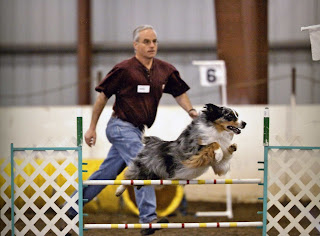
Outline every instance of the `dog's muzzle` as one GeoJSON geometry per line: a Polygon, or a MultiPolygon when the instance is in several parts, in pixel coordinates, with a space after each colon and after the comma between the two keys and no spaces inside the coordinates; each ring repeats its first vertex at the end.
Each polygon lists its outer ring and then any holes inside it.
{"type": "Polygon", "coordinates": [[[241,129],[244,129],[246,125],[246,122],[242,121],[241,121],[239,126],[238,127],[232,126],[227,126],[227,128],[236,134],[240,134],[241,132],[240,128],[241,129]]]}

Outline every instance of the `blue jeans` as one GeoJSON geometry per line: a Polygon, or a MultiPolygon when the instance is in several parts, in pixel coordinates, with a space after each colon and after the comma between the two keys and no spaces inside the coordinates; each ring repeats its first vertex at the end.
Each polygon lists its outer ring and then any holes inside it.
{"type": "MultiPolygon", "coordinates": [[[[116,179],[117,175],[121,173],[125,167],[129,165],[133,158],[137,156],[138,152],[142,149],[143,146],[141,141],[142,133],[139,129],[128,122],[123,121],[120,119],[112,117],[109,121],[106,130],[106,134],[109,141],[112,145],[106,158],[100,166],[98,170],[93,173],[89,178],[91,180],[112,180],[116,179]]],[[[139,212],[140,223],[147,223],[157,218],[156,211],[156,198],[154,188],[153,186],[145,186],[138,190],[135,187],[135,197],[139,212]]],[[[90,185],[83,188],[83,198],[89,201],[91,200],[107,186],[100,186],[90,185]]]]}

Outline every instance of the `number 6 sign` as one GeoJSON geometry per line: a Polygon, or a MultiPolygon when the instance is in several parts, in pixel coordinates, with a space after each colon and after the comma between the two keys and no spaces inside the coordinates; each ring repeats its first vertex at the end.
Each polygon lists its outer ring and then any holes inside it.
{"type": "Polygon", "coordinates": [[[215,75],[216,71],[217,70],[210,68],[208,69],[207,70],[207,82],[211,83],[215,83],[217,80],[216,73],[215,75]]]}
{"type": "Polygon", "coordinates": [[[200,84],[205,87],[216,86],[221,86],[222,90],[221,89],[222,102],[225,106],[227,102],[226,93],[226,86],[227,82],[226,77],[226,69],[225,62],[222,60],[212,60],[210,61],[193,61],[192,64],[195,65],[199,66],[200,78],[200,84]]]}
{"type": "Polygon", "coordinates": [[[200,76],[200,83],[201,85],[206,87],[211,86],[226,85],[226,73],[225,62],[222,60],[216,60],[212,61],[193,61],[192,65],[197,65],[199,66],[200,76]]]}

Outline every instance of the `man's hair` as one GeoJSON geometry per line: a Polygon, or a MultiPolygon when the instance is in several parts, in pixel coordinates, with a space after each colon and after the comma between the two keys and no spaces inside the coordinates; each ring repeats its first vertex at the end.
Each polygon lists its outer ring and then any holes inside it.
{"type": "Polygon", "coordinates": [[[153,26],[149,25],[142,25],[138,26],[138,27],[134,29],[133,34],[133,41],[136,41],[136,43],[139,39],[139,33],[144,30],[149,29],[153,30],[157,36],[157,34],[155,30],[154,30],[153,26]]]}

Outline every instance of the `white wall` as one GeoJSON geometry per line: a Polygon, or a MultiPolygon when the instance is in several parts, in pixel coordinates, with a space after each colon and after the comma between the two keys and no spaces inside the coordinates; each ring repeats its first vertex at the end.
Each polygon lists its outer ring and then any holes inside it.
{"type": "MultiPolygon", "coordinates": [[[[76,146],[76,118],[81,110],[83,117],[83,128],[85,132],[89,125],[91,114],[91,106],[73,107],[22,107],[0,108],[0,135],[1,139],[0,146],[0,158],[10,158],[10,143],[14,143],[14,147],[37,146],[76,146]]],[[[320,146],[320,105],[291,107],[285,106],[270,106],[270,145],[291,145],[320,146]]],[[[240,135],[235,136],[234,140],[238,145],[238,149],[233,158],[231,168],[231,178],[262,178],[262,173],[256,169],[263,167],[256,162],[263,160],[263,116],[264,106],[231,106],[237,110],[243,120],[247,122],[247,126],[240,135]]],[[[176,139],[180,133],[191,120],[181,108],[174,106],[160,106],[156,121],[152,128],[146,131],[146,135],[155,135],[166,140],[176,139]]],[[[83,145],[83,158],[104,158],[110,146],[105,136],[105,127],[111,113],[111,107],[107,106],[104,110],[98,124],[98,139],[94,148],[83,145]]],[[[185,188],[187,200],[225,201],[225,186],[202,186],[190,185],[185,188]]],[[[241,202],[255,202],[262,194],[262,187],[257,185],[232,185],[232,192],[233,200],[241,202]]],[[[205,179],[220,178],[213,175],[212,171],[209,171],[198,179],[205,179]]]]}

